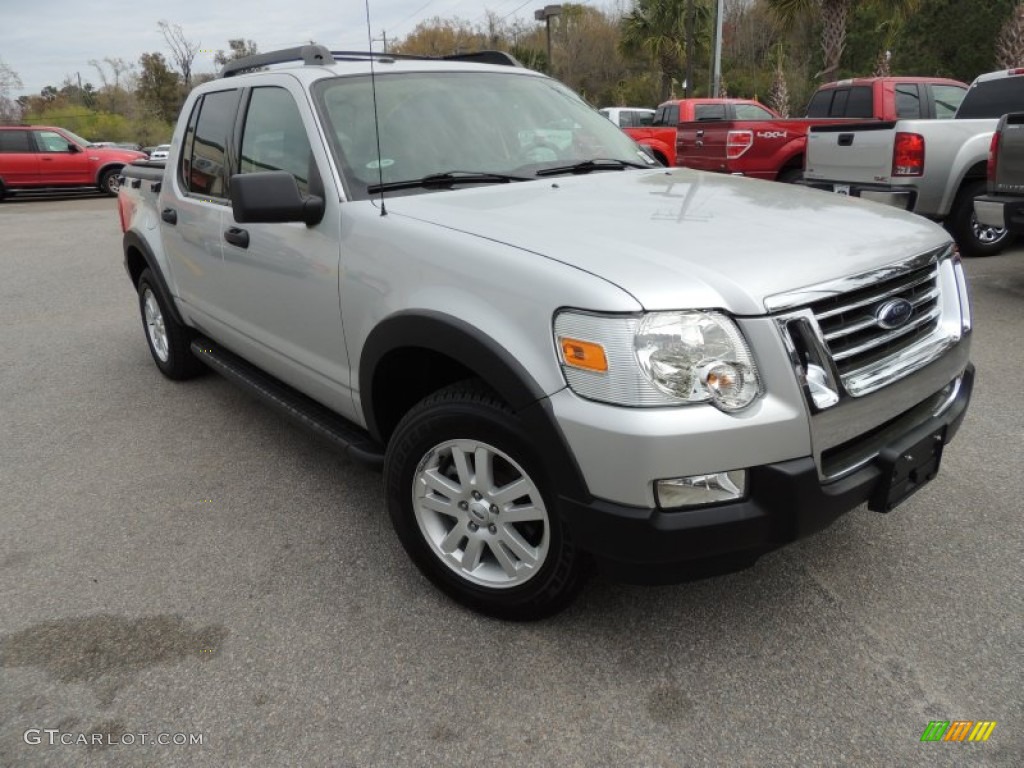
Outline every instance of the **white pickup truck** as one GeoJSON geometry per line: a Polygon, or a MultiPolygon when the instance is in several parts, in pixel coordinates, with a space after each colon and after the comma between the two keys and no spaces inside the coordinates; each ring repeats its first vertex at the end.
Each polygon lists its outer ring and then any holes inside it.
{"type": "Polygon", "coordinates": [[[945,230],[916,216],[768,182],[653,165],[624,133],[562,85],[503,56],[429,59],[303,47],[232,61],[218,79],[197,87],[184,105],[166,162],[126,167],[119,200],[125,263],[155,366],[169,379],[186,379],[209,366],[359,459],[384,468],[384,505],[410,558],[439,588],[473,608],[505,618],[538,618],[567,605],[593,563],[621,578],[662,581],[749,563],[765,552],[823,528],[856,506],[887,512],[936,476],[943,450],[963,420],[972,389],[970,308],[962,265],[945,230]]]}
{"type": "Polygon", "coordinates": [[[974,199],[986,192],[986,169],[991,139],[1000,117],[1007,112],[1024,111],[1024,68],[984,74],[972,83],[953,120],[910,120],[817,126],[809,131],[805,164],[805,183],[812,187],[896,206],[944,223],[956,240],[963,254],[969,256],[995,255],[1010,243],[1013,236],[1008,230],[979,223],[974,210],[974,199]]]}

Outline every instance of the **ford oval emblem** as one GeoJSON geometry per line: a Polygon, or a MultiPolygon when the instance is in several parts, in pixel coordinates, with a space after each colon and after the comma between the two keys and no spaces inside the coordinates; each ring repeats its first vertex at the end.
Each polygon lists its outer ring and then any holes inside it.
{"type": "Polygon", "coordinates": [[[905,299],[899,298],[887,301],[879,306],[875,312],[875,316],[878,326],[883,329],[890,330],[900,328],[909,321],[913,313],[913,305],[905,299]]]}

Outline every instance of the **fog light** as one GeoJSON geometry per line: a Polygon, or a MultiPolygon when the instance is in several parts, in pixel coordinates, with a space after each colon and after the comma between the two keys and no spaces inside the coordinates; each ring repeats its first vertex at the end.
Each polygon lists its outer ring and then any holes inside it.
{"type": "Polygon", "coordinates": [[[743,498],[746,490],[747,470],[734,470],[726,472],[697,475],[656,481],[655,490],[658,506],[665,509],[671,509],[735,501],[743,498]]]}

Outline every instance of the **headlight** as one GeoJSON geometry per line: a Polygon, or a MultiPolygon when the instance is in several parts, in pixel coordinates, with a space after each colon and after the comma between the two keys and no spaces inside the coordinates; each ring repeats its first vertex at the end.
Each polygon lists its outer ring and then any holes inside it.
{"type": "Polygon", "coordinates": [[[698,312],[649,313],[641,323],[634,342],[637,361],[646,377],[661,391],[686,402],[702,402],[710,400],[721,409],[731,411],[742,409],[751,403],[761,390],[753,360],[742,336],[732,320],[718,313],[698,312]]]}
{"type": "Polygon", "coordinates": [[[624,405],[652,407],[710,402],[724,411],[734,411],[747,407],[759,395],[761,388],[756,366],[740,331],[730,318],[718,312],[687,311],[650,313],[642,316],[606,316],[567,311],[557,315],[555,322],[556,343],[568,384],[576,393],[592,399],[624,405]]]}

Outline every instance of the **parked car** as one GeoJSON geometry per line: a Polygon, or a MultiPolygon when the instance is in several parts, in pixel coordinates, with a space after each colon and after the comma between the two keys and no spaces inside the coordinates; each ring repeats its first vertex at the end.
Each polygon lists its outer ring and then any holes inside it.
{"type": "Polygon", "coordinates": [[[966,84],[942,78],[887,77],[844,80],[822,85],[811,98],[805,118],[787,118],[739,115],[708,123],[701,119],[680,123],[677,128],[676,164],[702,170],[750,176],[757,178],[793,182],[802,179],[808,131],[812,126],[846,124],[855,119],[890,120],[900,117],[931,119],[952,117],[966,90],[966,84]]]}
{"type": "Polygon", "coordinates": [[[654,117],[655,109],[628,107],[609,107],[600,109],[599,112],[621,128],[627,128],[642,127],[651,125],[654,117]]]}
{"type": "Polygon", "coordinates": [[[400,542],[428,579],[457,600],[492,615],[523,620],[548,615],[569,603],[593,563],[621,579],[678,579],[710,567],[743,567],[771,549],[821,529],[858,505],[889,512],[936,475],[943,452],[963,420],[972,390],[971,313],[962,266],[946,230],[919,217],[794,186],[781,199],[777,184],[685,169],[653,167],[627,136],[565,86],[500,54],[388,60],[386,76],[370,79],[375,53],[335,55],[312,45],[232,61],[217,80],[197,86],[183,106],[167,161],[126,166],[119,201],[125,267],[138,300],[145,338],[157,369],[171,380],[188,379],[207,364],[362,461],[384,468],[384,500],[400,542]],[[547,139],[553,129],[569,133],[558,146],[547,139]]]}
{"type": "Polygon", "coordinates": [[[170,144],[161,144],[153,148],[149,155],[151,160],[166,160],[170,149],[170,144]]]}
{"type": "Polygon", "coordinates": [[[128,150],[91,146],[90,142],[65,129],[46,126],[0,126],[0,198],[18,191],[94,187],[110,195],[117,195],[119,175],[123,166],[145,157],[144,153],[128,150]]]}
{"type": "Polygon", "coordinates": [[[680,122],[723,120],[735,118],[760,118],[769,119],[779,117],[775,112],[756,101],[743,99],[692,98],[668,101],[659,105],[651,122],[643,127],[624,128],[625,132],[638,143],[649,148],[650,152],[663,164],[669,166],[677,166],[677,129],[680,122]]]}
{"type": "Polygon", "coordinates": [[[979,225],[999,229],[1006,228],[1014,235],[1024,234],[1024,113],[1011,113],[1002,117],[991,139],[987,169],[987,195],[975,198],[975,210],[979,225]]]}
{"type": "Polygon", "coordinates": [[[992,136],[1003,114],[1024,110],[1024,68],[981,74],[971,85],[952,120],[900,119],[888,122],[816,127],[811,130],[808,144],[805,175],[808,184],[817,188],[859,197],[905,209],[944,223],[954,236],[962,252],[970,257],[997,254],[1013,240],[1007,229],[982,225],[975,216],[974,199],[986,192],[986,170],[992,136]]]}

